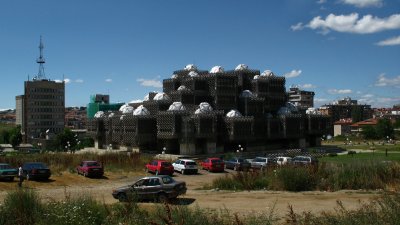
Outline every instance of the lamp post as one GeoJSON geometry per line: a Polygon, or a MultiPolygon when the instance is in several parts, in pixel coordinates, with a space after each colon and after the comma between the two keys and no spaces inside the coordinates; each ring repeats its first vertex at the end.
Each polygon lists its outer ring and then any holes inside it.
{"type": "Polygon", "coordinates": [[[166,153],[166,149],[168,148],[164,147],[163,148],[162,154],[165,154],[166,153]]]}

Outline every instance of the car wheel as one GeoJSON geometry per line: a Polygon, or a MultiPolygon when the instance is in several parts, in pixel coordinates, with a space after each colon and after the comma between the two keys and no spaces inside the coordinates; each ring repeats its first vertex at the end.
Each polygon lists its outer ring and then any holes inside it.
{"type": "Polygon", "coordinates": [[[183,175],[186,173],[184,169],[182,169],[181,172],[182,176],[183,175]]]}
{"type": "Polygon", "coordinates": [[[88,176],[87,172],[84,172],[83,175],[84,177],[88,177],[88,176]]]}
{"type": "Polygon", "coordinates": [[[11,181],[14,181],[14,177],[10,177],[9,180],[9,181],[13,182],[11,181]]]}
{"type": "Polygon", "coordinates": [[[169,200],[167,195],[164,193],[160,193],[158,196],[158,201],[161,203],[165,203],[169,201],[167,200],[169,200]]]}
{"type": "Polygon", "coordinates": [[[121,202],[126,202],[127,201],[127,197],[125,193],[119,193],[118,196],[118,200],[121,202]]]}

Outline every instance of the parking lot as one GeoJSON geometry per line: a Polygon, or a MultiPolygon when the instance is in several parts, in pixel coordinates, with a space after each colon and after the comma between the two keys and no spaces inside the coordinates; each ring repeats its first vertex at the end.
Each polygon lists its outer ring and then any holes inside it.
{"type": "MultiPolygon", "coordinates": [[[[264,190],[260,191],[240,191],[240,192],[216,190],[201,190],[207,184],[211,184],[212,180],[218,177],[227,175],[236,172],[232,170],[227,170],[223,173],[211,173],[200,169],[198,174],[188,175],[183,175],[178,173],[174,173],[174,179],[186,181],[188,190],[186,195],[179,197],[180,201],[174,204],[183,204],[192,207],[198,206],[214,210],[227,209],[233,212],[244,213],[254,212],[258,213],[270,211],[272,207],[278,216],[282,216],[286,215],[289,204],[292,205],[296,212],[309,211],[313,212],[328,211],[332,211],[337,206],[335,201],[339,200],[343,202],[344,206],[350,209],[360,207],[359,201],[365,202],[377,196],[378,193],[358,191],[321,192],[317,191],[293,193],[289,192],[264,190]]],[[[24,181],[23,188],[29,188],[37,191],[44,201],[51,200],[61,200],[67,197],[71,197],[85,195],[90,195],[99,201],[109,204],[120,203],[112,197],[111,192],[115,188],[133,183],[138,178],[147,175],[144,171],[137,173],[106,172],[104,178],[93,179],[80,176],[75,173],[65,172],[61,174],[52,175],[49,181],[45,182],[33,181],[24,181]]],[[[2,202],[8,191],[17,189],[17,181],[12,182],[0,182],[0,200],[2,202]]],[[[140,203],[142,205],[147,206],[158,203],[140,203]]]]}

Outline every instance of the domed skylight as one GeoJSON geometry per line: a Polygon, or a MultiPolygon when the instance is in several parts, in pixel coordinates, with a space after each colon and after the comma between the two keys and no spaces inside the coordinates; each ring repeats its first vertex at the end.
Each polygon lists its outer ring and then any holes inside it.
{"type": "Polygon", "coordinates": [[[214,66],[210,71],[210,73],[223,73],[224,71],[223,67],[219,66],[214,66]]]}
{"type": "Polygon", "coordinates": [[[200,75],[195,71],[191,71],[187,74],[191,77],[197,77],[200,75]]]}
{"type": "Polygon", "coordinates": [[[248,70],[248,66],[244,64],[239,64],[235,69],[235,71],[243,71],[248,70]]]}
{"type": "Polygon", "coordinates": [[[279,109],[277,113],[279,115],[285,115],[295,113],[299,112],[298,111],[297,107],[292,103],[287,102],[284,106],[279,109]]]}
{"type": "Polygon", "coordinates": [[[164,100],[171,100],[169,96],[166,94],[162,92],[161,93],[157,93],[154,97],[153,100],[157,101],[164,100]]]}
{"type": "Polygon", "coordinates": [[[197,67],[193,64],[189,64],[185,66],[184,70],[189,71],[197,71],[197,67]]]}
{"type": "Polygon", "coordinates": [[[253,97],[253,93],[249,90],[244,90],[240,95],[240,97],[246,98],[250,98],[253,97]]]}
{"type": "Polygon", "coordinates": [[[242,117],[242,114],[238,111],[234,109],[230,111],[226,114],[226,117],[231,117],[229,118],[238,117],[242,117]]]}
{"type": "Polygon", "coordinates": [[[139,107],[134,110],[133,115],[137,116],[140,115],[150,115],[150,112],[142,105],[139,106],[139,107]]]}
{"type": "Polygon", "coordinates": [[[207,113],[213,111],[213,109],[210,104],[206,102],[203,102],[199,104],[199,108],[195,111],[195,114],[200,114],[207,113]]]}
{"type": "Polygon", "coordinates": [[[106,114],[102,111],[99,111],[95,113],[94,118],[103,118],[105,115],[106,114]]]}
{"type": "Polygon", "coordinates": [[[261,76],[265,76],[269,77],[270,76],[274,76],[274,73],[270,70],[265,70],[261,75],[261,76]]]}
{"type": "Polygon", "coordinates": [[[186,86],[182,85],[180,86],[179,86],[177,90],[179,91],[188,90],[188,88],[186,86]]]}
{"type": "Polygon", "coordinates": [[[186,110],[186,109],[182,103],[180,102],[173,102],[170,106],[168,110],[169,111],[181,111],[186,110]]]}

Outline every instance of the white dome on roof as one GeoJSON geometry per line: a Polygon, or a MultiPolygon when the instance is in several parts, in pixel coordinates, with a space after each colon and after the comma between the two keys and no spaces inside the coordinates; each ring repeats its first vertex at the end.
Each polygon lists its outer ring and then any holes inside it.
{"type": "Polygon", "coordinates": [[[270,70],[265,70],[261,75],[261,76],[265,76],[269,77],[270,76],[274,76],[274,73],[270,70]]]}
{"type": "Polygon", "coordinates": [[[226,117],[231,117],[229,118],[236,117],[242,117],[242,114],[238,111],[234,109],[230,111],[226,114],[226,117]]]}
{"type": "Polygon", "coordinates": [[[154,97],[153,100],[157,101],[164,100],[171,100],[169,96],[163,92],[159,92],[161,93],[157,93],[154,97]]]}
{"type": "Polygon", "coordinates": [[[248,66],[244,64],[239,64],[235,69],[235,71],[243,71],[248,70],[248,66]]]}
{"type": "Polygon", "coordinates": [[[259,79],[260,75],[256,75],[252,78],[255,79],[259,79]]]}
{"type": "Polygon", "coordinates": [[[121,112],[124,114],[128,113],[132,113],[134,109],[133,107],[126,104],[125,104],[121,106],[119,110],[121,112]]]}
{"type": "Polygon", "coordinates": [[[224,71],[223,67],[219,66],[214,66],[210,71],[210,73],[223,73],[224,71]]]}
{"type": "Polygon", "coordinates": [[[188,88],[186,86],[182,85],[180,86],[179,86],[177,90],[179,91],[188,90],[188,88]]]}
{"type": "Polygon", "coordinates": [[[210,104],[206,102],[203,102],[199,104],[199,108],[195,111],[195,114],[201,114],[211,112],[213,111],[213,109],[210,104]]]}
{"type": "Polygon", "coordinates": [[[168,110],[169,111],[181,111],[186,110],[186,109],[182,103],[180,102],[173,102],[170,106],[168,110]]]}
{"type": "Polygon", "coordinates": [[[135,109],[133,113],[133,115],[137,116],[140,115],[150,115],[150,112],[142,105],[141,105],[135,109]]]}
{"type": "Polygon", "coordinates": [[[244,90],[240,95],[240,97],[246,98],[250,98],[254,96],[252,92],[249,90],[244,90]]]}
{"type": "Polygon", "coordinates": [[[112,112],[107,116],[110,118],[114,116],[115,114],[116,113],[112,112]]]}
{"type": "Polygon", "coordinates": [[[189,71],[197,71],[197,67],[193,64],[189,64],[185,66],[184,70],[189,71]]]}
{"type": "Polygon", "coordinates": [[[187,74],[191,77],[197,77],[200,75],[195,71],[191,71],[187,74]]]}
{"type": "Polygon", "coordinates": [[[105,113],[103,111],[99,111],[95,113],[94,118],[101,118],[105,117],[105,113]]]}
{"type": "Polygon", "coordinates": [[[173,79],[177,79],[178,77],[178,75],[174,74],[170,77],[173,79]]]}
{"type": "Polygon", "coordinates": [[[284,106],[279,109],[277,113],[279,115],[285,115],[295,113],[299,112],[298,111],[297,107],[292,103],[288,102],[284,106]]]}
{"type": "Polygon", "coordinates": [[[306,110],[306,114],[315,115],[320,115],[321,113],[317,110],[314,108],[309,108],[306,110]]]}

